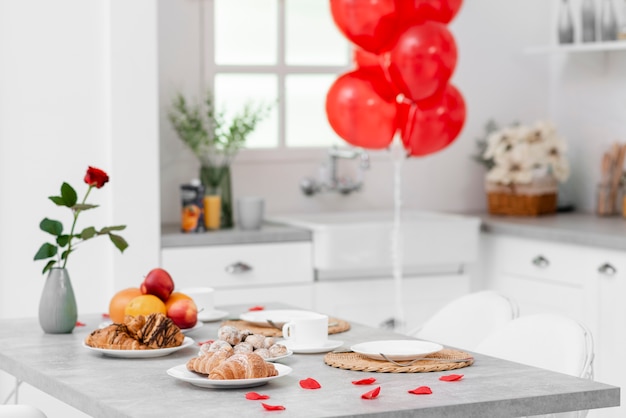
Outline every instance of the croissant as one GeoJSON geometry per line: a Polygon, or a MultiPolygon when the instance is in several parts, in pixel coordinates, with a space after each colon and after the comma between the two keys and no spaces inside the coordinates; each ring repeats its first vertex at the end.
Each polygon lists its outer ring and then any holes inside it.
{"type": "Polygon", "coordinates": [[[150,348],[161,348],[178,347],[183,343],[184,335],[171,319],[161,313],[154,313],[149,315],[145,319],[145,324],[136,333],[138,340],[150,348]]]}
{"type": "Polygon", "coordinates": [[[85,342],[88,346],[105,349],[132,350],[140,350],[148,348],[129,335],[128,330],[125,324],[112,324],[104,328],[95,330],[86,337],[85,342]]]}
{"type": "Polygon", "coordinates": [[[196,372],[202,374],[209,374],[218,366],[230,357],[232,356],[232,351],[218,350],[220,351],[207,352],[200,356],[192,358],[187,362],[186,366],[188,370],[196,372]]]}
{"type": "Polygon", "coordinates": [[[211,371],[208,378],[211,380],[222,380],[243,379],[260,378],[276,376],[278,373],[273,364],[266,361],[258,355],[253,353],[247,354],[237,354],[233,355],[217,367],[211,371]]]}

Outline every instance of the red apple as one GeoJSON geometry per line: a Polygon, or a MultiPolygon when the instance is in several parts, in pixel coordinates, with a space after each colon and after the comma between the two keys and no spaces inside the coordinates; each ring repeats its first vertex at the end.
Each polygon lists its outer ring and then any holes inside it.
{"type": "Polygon", "coordinates": [[[186,329],[194,327],[197,322],[197,305],[190,299],[180,299],[171,304],[167,311],[167,315],[180,329],[186,329]]]}
{"type": "Polygon", "coordinates": [[[155,268],[148,273],[140,287],[142,294],[151,294],[158,297],[160,299],[165,302],[169,297],[173,291],[174,287],[174,283],[169,273],[165,270],[161,268],[155,268]]]}

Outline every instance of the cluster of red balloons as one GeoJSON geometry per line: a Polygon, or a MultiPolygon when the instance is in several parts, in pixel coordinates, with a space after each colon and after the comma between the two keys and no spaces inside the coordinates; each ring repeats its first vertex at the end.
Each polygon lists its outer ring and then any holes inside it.
{"type": "Polygon", "coordinates": [[[465,102],[459,91],[449,82],[457,62],[457,49],[455,41],[447,26],[461,7],[462,0],[330,0],[332,17],[341,32],[354,44],[356,69],[341,75],[329,89],[326,99],[326,112],[330,125],[339,136],[352,145],[373,150],[389,147],[398,129],[405,149],[409,156],[423,156],[439,151],[451,144],[462,129],[466,114],[465,102]]]}

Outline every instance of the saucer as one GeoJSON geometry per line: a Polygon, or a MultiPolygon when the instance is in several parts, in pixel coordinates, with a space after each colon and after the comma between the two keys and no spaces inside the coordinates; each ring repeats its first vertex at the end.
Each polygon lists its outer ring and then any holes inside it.
{"type": "Polygon", "coordinates": [[[299,345],[295,344],[288,340],[281,340],[280,343],[295,353],[307,354],[312,353],[325,353],[331,351],[336,348],[340,347],[343,343],[343,341],[332,340],[328,340],[321,345],[316,346],[304,345],[299,345]]]}
{"type": "Polygon", "coordinates": [[[198,320],[204,322],[210,322],[219,320],[224,318],[230,314],[227,311],[213,310],[211,311],[204,312],[204,311],[198,313],[198,320]]]}

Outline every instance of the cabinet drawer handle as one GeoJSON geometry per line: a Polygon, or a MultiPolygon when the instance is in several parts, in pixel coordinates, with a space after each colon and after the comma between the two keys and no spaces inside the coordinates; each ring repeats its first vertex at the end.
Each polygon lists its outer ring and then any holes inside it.
{"type": "Polygon", "coordinates": [[[550,264],[549,260],[543,256],[539,255],[532,259],[533,266],[534,265],[540,268],[547,268],[550,264]]]}
{"type": "Polygon", "coordinates": [[[236,262],[226,266],[225,271],[230,274],[242,274],[252,270],[252,267],[242,262],[236,262]]]}
{"type": "Polygon", "coordinates": [[[598,272],[604,275],[609,276],[614,276],[617,272],[616,268],[612,266],[612,265],[608,263],[604,263],[598,268],[598,272]]]}

